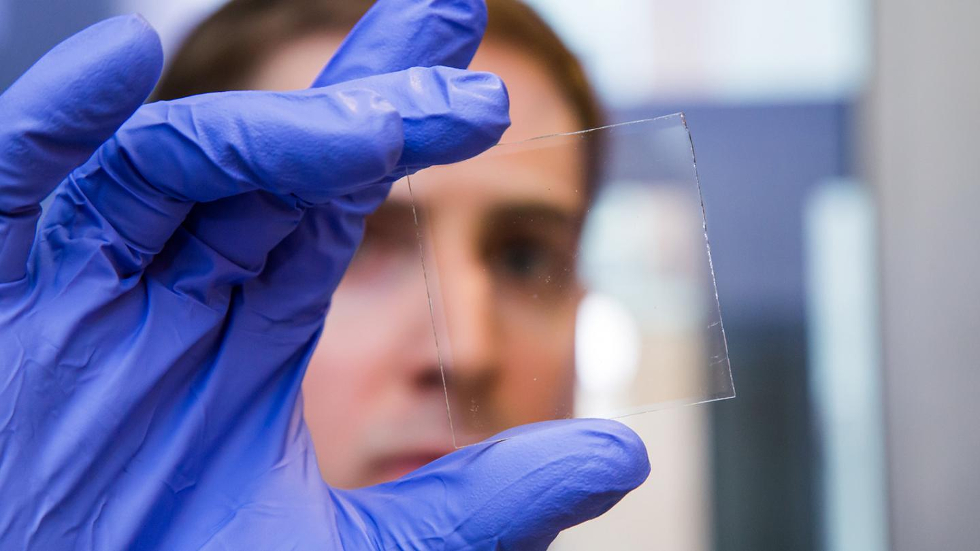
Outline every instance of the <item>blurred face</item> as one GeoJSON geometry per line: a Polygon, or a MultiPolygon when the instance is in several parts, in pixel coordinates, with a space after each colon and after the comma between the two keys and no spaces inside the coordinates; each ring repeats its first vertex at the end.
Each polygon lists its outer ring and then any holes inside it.
{"type": "MultiPolygon", "coordinates": [[[[438,283],[431,280],[440,321],[440,348],[457,407],[480,404],[482,427],[456,426],[456,433],[469,443],[511,426],[551,418],[571,406],[574,376],[573,363],[574,318],[579,295],[573,272],[580,222],[586,207],[582,179],[584,160],[572,149],[544,149],[486,162],[460,165],[421,176],[415,190],[416,213],[423,222],[425,247],[438,266],[438,283]]],[[[447,407],[420,255],[411,197],[405,182],[398,182],[381,208],[368,219],[364,241],[334,296],[326,326],[303,383],[305,412],[324,479],[339,487],[357,487],[395,479],[453,450],[447,407]]],[[[503,137],[505,143],[546,134],[578,130],[581,123],[541,64],[512,47],[489,39],[481,47],[470,69],[494,72],[503,78],[510,92],[512,126],[503,137]]],[[[327,35],[298,40],[263,62],[252,85],[260,89],[295,89],[307,87],[343,37],[327,35]]]]}

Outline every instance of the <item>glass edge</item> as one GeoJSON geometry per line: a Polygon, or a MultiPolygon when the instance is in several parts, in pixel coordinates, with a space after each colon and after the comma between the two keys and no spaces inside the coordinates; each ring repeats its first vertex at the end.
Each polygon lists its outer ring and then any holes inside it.
{"type": "Polygon", "coordinates": [[[718,316],[718,322],[724,348],[724,354],[725,362],[728,368],[729,387],[733,395],[725,398],[735,398],[735,388],[731,365],[731,359],[727,339],[727,333],[725,329],[720,298],[717,287],[717,280],[711,252],[711,247],[707,224],[707,216],[705,206],[704,197],[697,165],[697,158],[692,135],[684,113],[678,112],[681,122],[687,135],[691,157],[694,178],[697,189],[701,210],[702,220],[702,228],[711,280],[718,316]]]}
{"type": "Polygon", "coordinates": [[[682,121],[683,126],[687,129],[686,119],[683,111],[650,118],[640,119],[619,123],[610,124],[583,130],[569,132],[548,134],[511,142],[502,142],[495,145],[494,148],[504,146],[513,146],[551,138],[564,137],[582,135],[604,130],[609,130],[652,122],[664,121],[677,118],[682,121]]]}

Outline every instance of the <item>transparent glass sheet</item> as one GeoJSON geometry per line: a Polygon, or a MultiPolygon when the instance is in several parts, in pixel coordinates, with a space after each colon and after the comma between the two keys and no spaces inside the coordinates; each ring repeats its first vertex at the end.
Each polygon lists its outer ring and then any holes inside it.
{"type": "Polygon", "coordinates": [[[713,273],[691,138],[682,113],[670,116],[496,146],[480,156],[457,164],[426,169],[408,178],[416,216],[433,327],[455,444],[464,447],[519,424],[568,417],[619,417],[673,406],[733,397],[734,392],[713,273]]]}

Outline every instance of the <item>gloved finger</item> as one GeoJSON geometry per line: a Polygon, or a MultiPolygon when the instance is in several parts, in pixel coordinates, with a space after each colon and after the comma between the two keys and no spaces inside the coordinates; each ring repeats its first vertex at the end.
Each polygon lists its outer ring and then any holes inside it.
{"type": "Polygon", "coordinates": [[[306,326],[308,334],[313,334],[322,324],[333,294],[363,237],[365,219],[387,198],[392,183],[382,183],[307,209],[296,228],[269,253],[263,270],[242,284],[241,299],[246,308],[260,315],[254,317],[267,326],[260,328],[269,332],[276,324],[288,321],[294,327],[306,326]]]}
{"type": "MultiPolygon", "coordinates": [[[[259,276],[244,283],[242,295],[246,304],[270,322],[310,323],[310,330],[323,321],[332,295],[363,236],[365,218],[386,199],[390,182],[362,190],[313,207],[306,211],[297,227],[270,252],[264,269],[259,276]]],[[[499,79],[496,85],[487,88],[486,93],[497,98],[498,109],[482,112],[482,124],[495,138],[481,143],[482,147],[461,147],[453,134],[413,133],[426,144],[406,148],[391,181],[425,166],[453,162],[474,156],[497,141],[509,124],[507,93],[499,79]],[[441,156],[436,164],[428,151],[452,152],[441,156]]]]}
{"type": "Polygon", "coordinates": [[[463,448],[391,483],[337,494],[361,518],[385,519],[374,535],[374,546],[385,549],[545,549],[560,531],[600,515],[647,479],[650,467],[644,445],[635,433],[621,423],[607,420],[579,419],[539,423],[512,430],[484,443],[463,448]]]}
{"type": "Polygon", "coordinates": [[[402,70],[415,66],[428,67],[440,65],[466,69],[474,56],[482,38],[487,24],[487,13],[485,0],[379,0],[354,27],[333,57],[314,82],[313,86],[323,86],[373,75],[402,70]]]}
{"type": "MultiPolygon", "coordinates": [[[[379,0],[353,29],[312,85],[316,87],[331,85],[350,80],[404,70],[413,67],[449,66],[462,69],[467,67],[478,47],[486,26],[487,14],[484,0],[379,0]]],[[[270,250],[295,229],[305,209],[286,198],[255,192],[194,206],[183,227],[222,257],[231,261],[230,270],[216,284],[234,284],[254,275],[254,268],[263,264],[270,250]]],[[[336,266],[334,261],[327,262],[320,256],[322,248],[313,244],[303,263],[336,266]]],[[[330,216],[331,206],[317,206],[311,208],[322,211],[318,216],[330,216]]]]}
{"type": "Polygon", "coordinates": [[[121,240],[115,244],[113,259],[123,271],[139,271],[163,246],[195,202],[210,201],[260,189],[307,204],[324,202],[380,181],[400,163],[446,163],[470,156],[496,143],[507,121],[500,118],[507,97],[497,76],[439,67],[412,69],[326,87],[293,92],[236,92],[203,95],[144,106],[91,160],[69,177],[70,183],[55,199],[73,205],[89,201],[94,211],[88,220],[74,209],[61,209],[66,215],[45,222],[54,225],[81,224],[84,229],[107,220],[121,240]]]}
{"type": "Polygon", "coordinates": [[[121,16],[98,23],[69,38],[51,50],[0,97],[0,250],[0,283],[23,278],[40,210],[39,204],[71,171],[82,163],[126,121],[146,99],[159,77],[163,58],[159,37],[145,20],[138,16],[121,16]]]}

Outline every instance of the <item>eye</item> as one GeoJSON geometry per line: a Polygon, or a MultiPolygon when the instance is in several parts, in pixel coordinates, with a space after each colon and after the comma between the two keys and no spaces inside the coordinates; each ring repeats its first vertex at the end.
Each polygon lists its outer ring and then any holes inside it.
{"type": "Polygon", "coordinates": [[[385,203],[378,211],[367,218],[363,237],[350,266],[349,272],[359,277],[378,276],[406,263],[417,262],[419,253],[416,227],[410,208],[402,205],[385,203]]]}
{"type": "Polygon", "coordinates": [[[545,244],[528,239],[514,239],[501,244],[500,249],[495,255],[493,260],[499,269],[514,277],[521,278],[536,278],[547,277],[554,263],[554,254],[545,244]]]}
{"type": "Polygon", "coordinates": [[[553,303],[578,295],[575,270],[581,224],[579,216],[550,204],[525,203],[498,207],[483,219],[479,244],[484,269],[492,278],[497,292],[501,298],[514,299],[539,307],[544,299],[553,303]]]}
{"type": "Polygon", "coordinates": [[[562,293],[573,274],[574,254],[571,250],[555,240],[539,235],[514,230],[505,235],[500,235],[487,247],[485,262],[500,287],[541,298],[545,295],[554,295],[562,293]]]}

